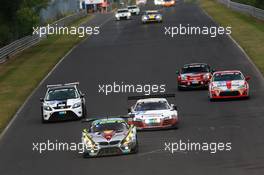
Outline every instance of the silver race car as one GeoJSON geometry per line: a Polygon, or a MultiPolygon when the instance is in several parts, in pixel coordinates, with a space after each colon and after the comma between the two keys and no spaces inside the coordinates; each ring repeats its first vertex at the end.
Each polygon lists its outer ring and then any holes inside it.
{"type": "Polygon", "coordinates": [[[137,129],[141,130],[152,129],[175,128],[177,128],[179,121],[177,108],[174,104],[170,104],[167,99],[168,98],[175,98],[175,94],[162,94],[164,95],[159,95],[139,96],[129,97],[128,100],[136,100],[136,103],[129,109],[128,110],[128,116],[130,116],[129,120],[128,118],[128,123],[137,127],[137,129]]]}
{"type": "Polygon", "coordinates": [[[62,84],[52,85],[47,85],[47,91],[45,97],[40,99],[41,103],[41,114],[42,122],[44,123],[50,121],[54,121],[71,120],[84,118],[86,114],[85,100],[84,96],[78,88],[79,83],[77,82],[75,83],[62,84]]]}
{"type": "Polygon", "coordinates": [[[136,127],[128,124],[125,119],[121,118],[107,118],[103,119],[97,119],[93,121],[89,120],[90,119],[84,120],[92,123],[88,128],[83,129],[82,133],[82,137],[81,139],[85,149],[83,155],[85,157],[94,157],[101,156],[116,155],[133,153],[137,153],[138,149],[138,145],[136,127]]]}

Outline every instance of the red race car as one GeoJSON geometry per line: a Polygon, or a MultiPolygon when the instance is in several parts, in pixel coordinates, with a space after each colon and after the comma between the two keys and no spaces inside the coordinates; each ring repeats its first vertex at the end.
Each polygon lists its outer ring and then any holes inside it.
{"type": "Polygon", "coordinates": [[[177,76],[178,86],[178,90],[181,90],[189,88],[189,89],[200,88],[208,88],[208,85],[212,76],[212,74],[214,71],[215,70],[211,69],[209,65],[204,63],[194,63],[190,64],[187,64],[183,66],[180,71],[177,71],[178,77],[177,76]]]}
{"type": "Polygon", "coordinates": [[[210,100],[228,98],[245,98],[249,97],[249,87],[248,80],[251,78],[248,76],[244,76],[241,71],[235,70],[231,70],[233,71],[218,71],[214,73],[210,82],[209,87],[209,96],[210,100]]]}

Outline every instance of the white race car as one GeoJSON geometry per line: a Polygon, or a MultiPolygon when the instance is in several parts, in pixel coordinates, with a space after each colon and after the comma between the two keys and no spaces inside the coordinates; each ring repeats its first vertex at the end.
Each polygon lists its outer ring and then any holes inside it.
{"type": "Polygon", "coordinates": [[[78,88],[79,83],[67,83],[69,84],[47,85],[47,91],[45,97],[40,99],[41,103],[41,112],[42,116],[41,116],[43,124],[44,123],[49,121],[53,121],[72,120],[77,119],[84,118],[86,114],[85,100],[84,96],[78,88]]]}
{"type": "Polygon", "coordinates": [[[140,8],[136,5],[132,5],[127,7],[131,14],[134,14],[139,15],[140,11],[140,8]]]}
{"type": "Polygon", "coordinates": [[[214,72],[214,73],[209,84],[209,96],[210,100],[220,99],[235,98],[245,98],[249,97],[249,85],[248,81],[251,77],[245,77],[240,71],[236,70],[232,70],[230,71],[220,71],[214,72]]]}
{"type": "Polygon", "coordinates": [[[131,12],[126,8],[124,9],[118,9],[116,13],[115,12],[115,16],[116,20],[127,19],[127,20],[131,18],[131,12]]]}
{"type": "MultiPolygon", "coordinates": [[[[145,96],[145,98],[137,100],[136,104],[132,106],[129,110],[128,116],[130,117],[128,121],[128,123],[133,125],[137,127],[137,129],[153,129],[158,128],[156,129],[169,128],[176,128],[178,123],[179,122],[178,117],[177,107],[173,104],[169,104],[166,98],[147,98],[149,96],[145,96]]],[[[174,94],[170,94],[171,96],[167,95],[166,97],[174,97],[174,94]]]]}

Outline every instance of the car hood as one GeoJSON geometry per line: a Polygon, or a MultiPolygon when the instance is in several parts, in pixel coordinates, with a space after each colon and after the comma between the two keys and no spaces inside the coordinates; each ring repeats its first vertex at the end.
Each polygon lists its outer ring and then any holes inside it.
{"type": "Polygon", "coordinates": [[[57,107],[61,105],[64,106],[62,105],[70,106],[74,105],[74,104],[82,101],[79,99],[68,99],[66,100],[59,100],[49,101],[45,101],[44,104],[45,105],[52,107],[57,107]]]}
{"type": "Polygon", "coordinates": [[[211,83],[212,88],[213,87],[217,87],[217,88],[225,90],[226,89],[236,89],[242,86],[246,83],[245,80],[235,80],[233,81],[216,81],[211,83]]]}
{"type": "Polygon", "coordinates": [[[144,111],[136,112],[132,113],[135,115],[135,118],[145,119],[150,118],[158,118],[162,119],[166,117],[170,117],[172,115],[177,115],[177,111],[173,110],[169,110],[171,109],[167,110],[154,110],[144,111]]]}
{"type": "Polygon", "coordinates": [[[124,139],[127,135],[128,131],[119,132],[111,131],[103,131],[105,132],[101,132],[89,133],[89,134],[94,142],[105,142],[120,141],[124,139]]]}

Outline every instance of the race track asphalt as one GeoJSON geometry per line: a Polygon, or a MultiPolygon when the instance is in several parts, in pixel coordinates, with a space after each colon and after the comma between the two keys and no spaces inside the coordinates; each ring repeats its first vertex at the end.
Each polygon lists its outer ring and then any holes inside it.
{"type": "MultiPolygon", "coordinates": [[[[169,37],[164,35],[164,26],[176,26],[180,24],[196,26],[214,26],[215,24],[196,4],[179,2],[174,8],[163,9],[164,19],[163,24],[152,24],[142,25],[139,16],[127,21],[116,22],[111,18],[111,14],[105,15],[98,15],[90,24],[97,25],[102,24],[100,35],[90,37],[73,50],[59,65],[32,96],[18,115],[16,119],[0,141],[0,175],[49,175],[53,174],[60,175],[68,175],[72,174],[79,175],[115,175],[119,174],[126,175],[138,174],[153,175],[169,174],[190,175],[264,175],[264,106],[263,108],[264,90],[263,80],[258,73],[239,48],[226,36],[212,38],[208,36],[196,35],[169,37]],[[80,142],[81,131],[85,124],[78,121],[60,123],[42,124],[40,117],[40,107],[39,98],[45,94],[45,84],[79,81],[81,90],[86,94],[88,116],[101,116],[125,114],[127,110],[127,96],[132,94],[119,93],[107,95],[98,92],[98,84],[111,84],[115,81],[130,84],[166,84],[166,93],[176,93],[176,102],[178,106],[181,123],[179,129],[139,133],[140,152],[134,155],[106,157],[87,159],[83,159],[80,153],[70,151],[52,152],[45,152],[41,154],[33,150],[32,142],[58,141],[65,142],[80,142]],[[180,68],[183,64],[192,62],[205,62],[220,70],[233,69],[238,69],[250,76],[251,96],[250,100],[241,100],[214,102],[209,102],[206,91],[191,91],[177,92],[175,71],[180,68]],[[232,150],[213,153],[199,151],[180,151],[172,154],[163,150],[165,142],[179,142],[179,140],[187,142],[232,142],[232,150]]],[[[144,9],[150,9],[154,5],[148,4],[144,9]]]]}

